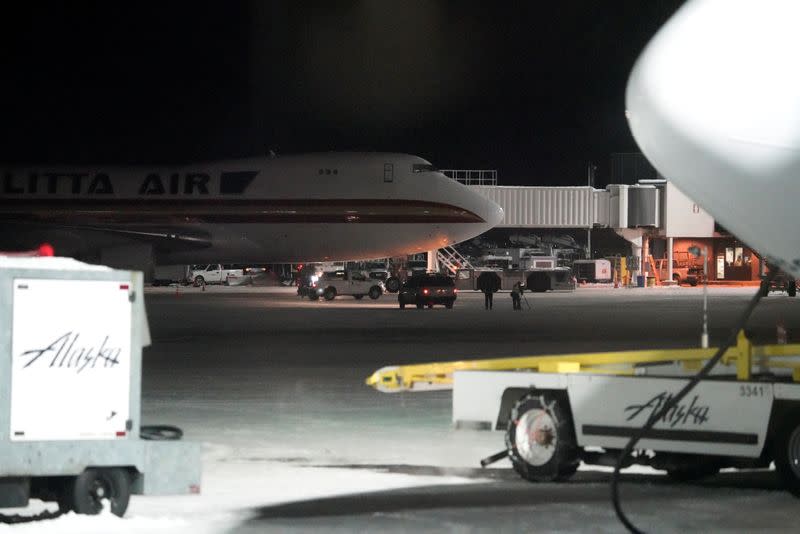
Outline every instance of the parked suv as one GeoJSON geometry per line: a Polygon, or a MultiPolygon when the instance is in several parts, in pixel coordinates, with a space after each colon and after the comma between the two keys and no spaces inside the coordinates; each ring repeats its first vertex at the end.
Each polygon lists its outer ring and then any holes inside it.
{"type": "Polygon", "coordinates": [[[447,276],[438,274],[424,274],[411,277],[402,286],[398,294],[399,308],[404,309],[406,304],[415,304],[417,308],[422,308],[427,305],[430,309],[435,304],[443,304],[447,309],[452,308],[457,295],[457,291],[453,279],[447,276]]]}
{"type": "Polygon", "coordinates": [[[316,290],[317,295],[325,298],[325,300],[332,300],[339,295],[350,295],[360,301],[366,294],[373,300],[377,299],[384,293],[383,283],[379,280],[370,279],[363,273],[355,271],[344,271],[341,276],[337,273],[324,273],[317,283],[316,290]]]}

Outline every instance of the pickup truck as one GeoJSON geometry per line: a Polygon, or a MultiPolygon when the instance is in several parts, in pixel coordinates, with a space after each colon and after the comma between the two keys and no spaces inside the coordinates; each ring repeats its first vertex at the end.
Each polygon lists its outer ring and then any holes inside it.
{"type": "Polygon", "coordinates": [[[318,281],[316,290],[318,295],[323,297],[329,301],[340,295],[350,295],[359,300],[367,295],[374,300],[379,298],[384,293],[384,287],[382,281],[368,278],[365,274],[357,271],[346,271],[343,276],[338,276],[333,273],[324,273],[322,277],[318,281]]]}
{"type": "MultiPolygon", "coordinates": [[[[688,284],[695,287],[699,282],[702,282],[702,265],[697,265],[673,259],[672,280],[678,284],[688,284]]],[[[669,275],[667,259],[656,259],[656,268],[658,271],[659,277],[662,281],[667,280],[669,275]]]]}
{"type": "Polygon", "coordinates": [[[196,287],[206,284],[210,284],[219,283],[219,284],[228,283],[229,276],[239,278],[243,275],[243,269],[219,264],[203,264],[201,265],[192,265],[189,279],[193,284],[196,287]]]}

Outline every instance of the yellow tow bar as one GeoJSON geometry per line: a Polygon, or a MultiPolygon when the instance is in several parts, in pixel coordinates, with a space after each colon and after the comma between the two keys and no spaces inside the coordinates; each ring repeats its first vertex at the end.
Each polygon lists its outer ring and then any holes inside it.
{"type": "MultiPolygon", "coordinates": [[[[715,348],[697,349],[650,350],[513,357],[507,358],[442,362],[384,367],[376,371],[366,379],[366,384],[382,392],[415,391],[452,388],[453,372],[463,370],[500,371],[521,370],[551,373],[592,373],[622,375],[634,375],[638,366],[680,362],[688,369],[699,368],[703,361],[711,358],[719,349],[715,348]]],[[[722,364],[729,365],[735,363],[739,380],[750,380],[753,363],[763,368],[778,368],[791,369],[793,380],[800,383],[800,344],[763,345],[759,346],[752,345],[743,332],[739,332],[736,345],[728,349],[723,356],[722,364]]]]}

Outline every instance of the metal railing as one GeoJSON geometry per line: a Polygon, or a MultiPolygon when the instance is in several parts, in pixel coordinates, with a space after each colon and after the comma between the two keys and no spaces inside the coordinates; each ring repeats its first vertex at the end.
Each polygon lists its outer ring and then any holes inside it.
{"type": "Polygon", "coordinates": [[[439,171],[451,178],[465,185],[482,185],[493,186],[497,185],[497,170],[493,169],[444,169],[439,171]]]}
{"type": "Polygon", "coordinates": [[[441,265],[442,264],[454,275],[458,269],[472,269],[472,266],[469,261],[454,248],[450,246],[438,249],[437,254],[438,259],[441,265]]]}

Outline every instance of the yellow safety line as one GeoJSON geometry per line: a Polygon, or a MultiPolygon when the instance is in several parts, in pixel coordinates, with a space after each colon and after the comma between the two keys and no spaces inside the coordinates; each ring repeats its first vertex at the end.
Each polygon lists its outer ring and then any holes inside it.
{"type": "MultiPolygon", "coordinates": [[[[464,370],[493,370],[497,371],[522,370],[545,372],[574,372],[616,375],[634,375],[635,365],[680,362],[694,368],[694,363],[711,358],[718,349],[714,348],[700,349],[691,349],[646,350],[514,357],[508,358],[439,362],[385,367],[376,371],[366,379],[366,384],[385,392],[403,391],[432,388],[441,389],[452,386],[453,372],[464,370]],[[612,368],[601,366],[624,366],[612,368]]],[[[774,357],[800,356],[800,344],[754,346],[740,332],[736,346],[730,347],[722,357],[723,364],[737,363],[737,377],[744,380],[749,379],[752,361],[756,361],[762,365],[793,369],[795,377],[800,377],[800,362],[770,361],[774,357]]]]}

